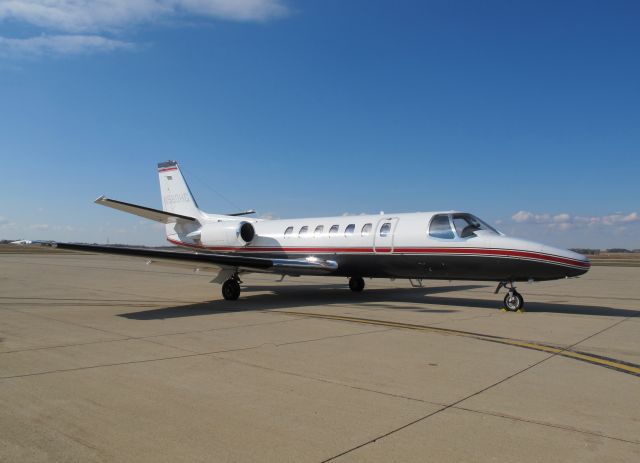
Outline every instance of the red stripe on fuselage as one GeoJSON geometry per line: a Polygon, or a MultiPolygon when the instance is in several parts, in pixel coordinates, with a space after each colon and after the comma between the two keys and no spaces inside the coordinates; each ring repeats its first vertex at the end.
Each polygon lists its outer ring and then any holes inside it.
{"type": "MultiPolygon", "coordinates": [[[[419,248],[397,247],[392,249],[394,254],[443,254],[466,255],[477,255],[501,257],[515,257],[540,260],[585,268],[590,268],[590,263],[563,257],[527,251],[500,249],[472,248],[451,248],[435,247],[419,248]]],[[[190,244],[167,238],[173,244],[212,251],[227,252],[270,252],[293,253],[341,253],[348,254],[381,253],[391,253],[392,248],[350,247],[265,247],[250,247],[203,246],[194,244],[190,244]]]]}
{"type": "Polygon", "coordinates": [[[526,251],[499,249],[469,248],[394,248],[394,252],[401,253],[422,253],[445,254],[466,254],[498,256],[517,257],[546,260],[571,265],[589,268],[591,263],[572,259],[534,252],[526,251]]]}
{"type": "Polygon", "coordinates": [[[158,172],[165,172],[170,171],[177,170],[177,167],[171,167],[167,168],[163,168],[158,170],[158,172]]]}

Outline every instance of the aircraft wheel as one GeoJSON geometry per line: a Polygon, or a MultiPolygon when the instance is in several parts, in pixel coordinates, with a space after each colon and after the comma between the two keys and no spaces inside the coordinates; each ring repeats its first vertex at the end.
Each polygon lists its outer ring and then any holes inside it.
{"type": "Polygon", "coordinates": [[[515,291],[511,291],[507,293],[504,299],[504,304],[506,309],[510,311],[518,311],[522,309],[524,305],[524,300],[521,294],[515,291]]]}
{"type": "Polygon", "coordinates": [[[364,290],[365,284],[365,280],[361,277],[351,277],[349,280],[349,287],[352,291],[356,292],[360,292],[364,290]]]}
{"type": "Polygon", "coordinates": [[[236,300],[239,298],[241,291],[239,283],[236,279],[230,279],[225,281],[222,287],[222,294],[225,300],[236,300]]]}

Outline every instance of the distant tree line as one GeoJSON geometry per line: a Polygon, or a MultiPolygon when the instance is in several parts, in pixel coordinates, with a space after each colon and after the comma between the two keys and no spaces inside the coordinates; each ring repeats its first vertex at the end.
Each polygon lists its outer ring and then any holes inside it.
{"type": "Polygon", "coordinates": [[[632,250],[624,248],[611,248],[603,250],[598,249],[580,248],[573,248],[569,250],[585,255],[598,255],[602,252],[607,253],[640,253],[640,249],[632,249],[632,250]]]}
{"type": "Polygon", "coordinates": [[[571,251],[584,255],[599,255],[601,251],[598,249],[578,248],[572,248],[571,251]]]}

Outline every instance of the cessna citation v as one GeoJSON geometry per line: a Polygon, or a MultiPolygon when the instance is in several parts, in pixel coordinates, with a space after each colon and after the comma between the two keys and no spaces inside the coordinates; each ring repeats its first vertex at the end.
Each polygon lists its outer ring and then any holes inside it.
{"type": "Polygon", "coordinates": [[[295,276],[304,275],[348,276],[350,290],[357,292],[364,290],[365,278],[400,278],[421,281],[425,279],[470,280],[499,282],[496,293],[502,288],[508,290],[503,303],[507,310],[521,310],[525,302],[514,286],[515,282],[549,280],[579,276],[588,271],[590,264],[587,258],[574,252],[506,236],[472,214],[452,211],[273,220],[246,218],[252,211],[229,214],[209,214],[200,210],[175,160],[157,164],[162,200],[162,210],[127,203],[100,196],[95,203],[166,224],[166,238],[173,244],[190,248],[198,252],[184,252],[63,243],[41,243],[64,249],[144,257],[151,263],[218,272],[213,282],[222,283],[222,295],[227,300],[236,300],[240,295],[240,274],[256,272],[295,276]]]}

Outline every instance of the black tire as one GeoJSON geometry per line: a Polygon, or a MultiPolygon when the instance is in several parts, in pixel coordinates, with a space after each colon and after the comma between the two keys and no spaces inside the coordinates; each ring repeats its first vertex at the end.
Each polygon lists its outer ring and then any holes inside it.
{"type": "Polygon", "coordinates": [[[240,286],[237,280],[233,279],[228,279],[222,286],[222,294],[225,300],[233,301],[238,299],[240,295],[241,291],[240,286]]]}
{"type": "Polygon", "coordinates": [[[361,277],[351,277],[349,280],[349,287],[352,291],[356,292],[360,292],[364,290],[365,284],[365,280],[361,277]]]}
{"type": "Polygon", "coordinates": [[[521,294],[515,291],[511,291],[507,293],[504,299],[504,304],[505,308],[509,311],[517,311],[522,310],[524,304],[524,300],[521,294]]]}

